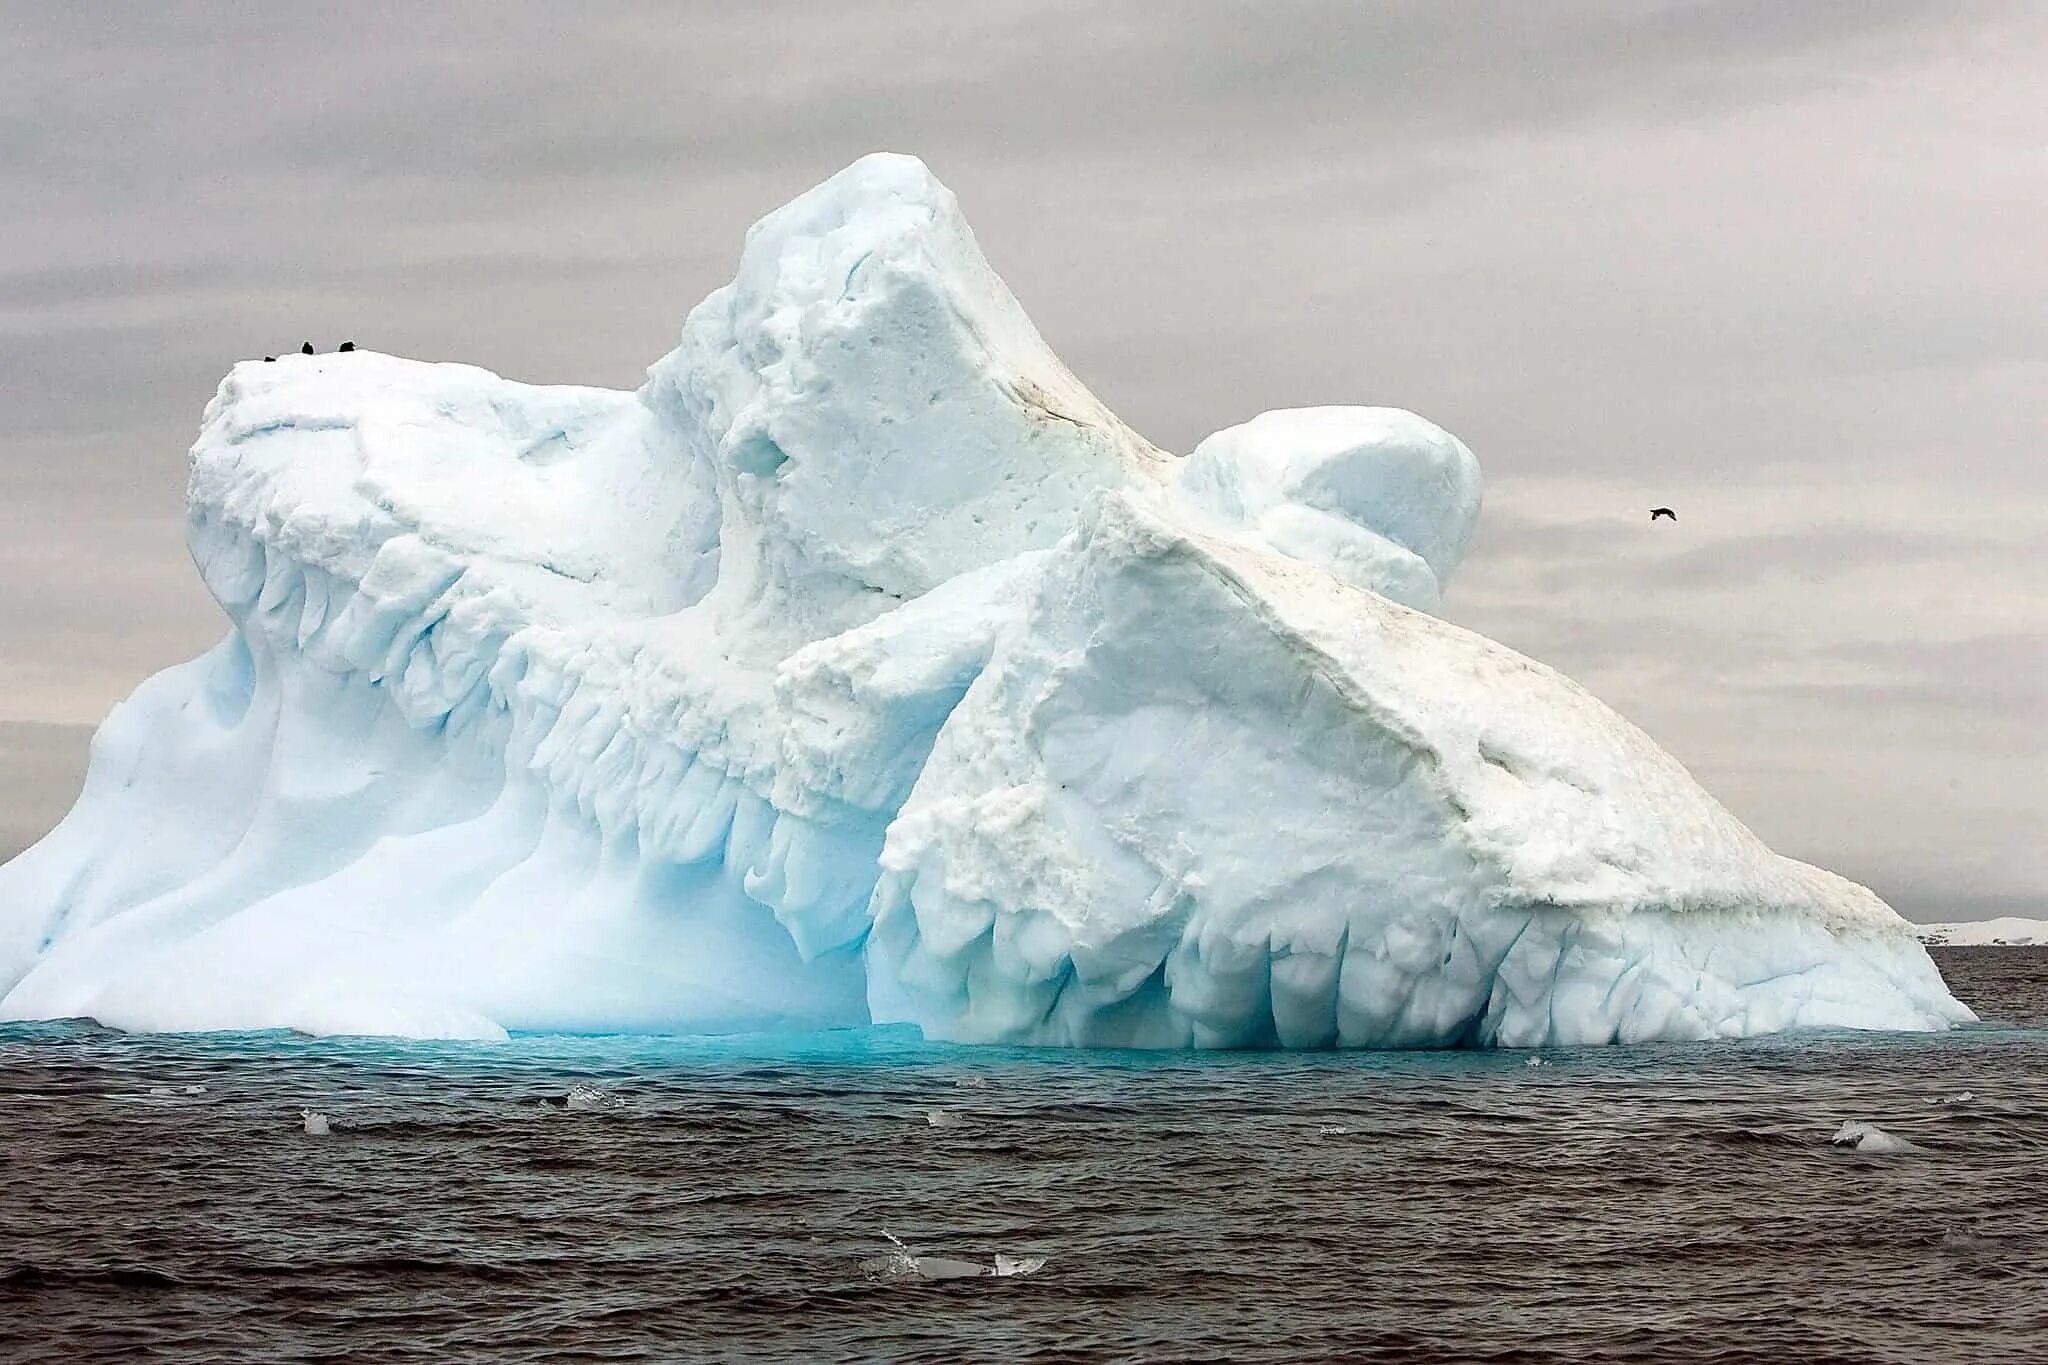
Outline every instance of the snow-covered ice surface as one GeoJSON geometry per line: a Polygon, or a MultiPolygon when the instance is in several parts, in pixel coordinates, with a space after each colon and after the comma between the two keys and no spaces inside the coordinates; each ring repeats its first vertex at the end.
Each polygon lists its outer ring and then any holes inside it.
{"type": "Polygon", "coordinates": [[[1174,460],[1119,422],[1052,354],[980,253],[953,199],[914,158],[869,156],[751,230],[734,281],[699,304],[638,393],[516,384],[474,368],[359,353],[237,364],[207,408],[190,463],[188,543],[232,627],[217,649],[149,680],[99,730],[84,794],[60,828],[0,872],[0,1018],[91,1017],[130,1030],[255,1028],[490,1039],[507,1031],[723,1031],[905,1021],[954,1040],[1147,1047],[1540,1045],[1740,1036],[1806,1025],[1929,1030],[1967,1019],[1906,923],[1861,886],[1771,853],[1645,736],[1562,676],[1434,616],[1479,512],[1479,465],[1457,439],[1406,411],[1335,407],[1262,414],[1174,460]]]}
{"type": "Polygon", "coordinates": [[[1916,932],[1923,943],[1934,945],[1963,946],[2048,946],[2048,921],[2007,916],[1988,920],[1915,925],[1916,932]]]}

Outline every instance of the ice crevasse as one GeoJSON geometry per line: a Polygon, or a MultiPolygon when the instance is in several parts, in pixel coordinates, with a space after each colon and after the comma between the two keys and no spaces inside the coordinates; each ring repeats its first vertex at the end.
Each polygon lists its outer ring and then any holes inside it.
{"type": "Polygon", "coordinates": [[[982,256],[952,196],[913,157],[871,155],[756,224],[732,281],[698,306],[638,392],[518,385],[477,369],[359,352],[236,364],[209,405],[190,457],[189,549],[231,627],[211,653],[147,680],[97,732],[83,796],[58,829],[0,871],[0,1017],[90,1017],[116,1027],[495,1037],[508,1030],[720,1032],[910,1021],[937,1039],[1030,1044],[1166,1047],[1517,1046],[1742,1036],[1807,1025],[1930,1030],[1968,1019],[1905,922],[1862,886],[1772,853],[1644,735],[1561,675],[1435,616],[1481,506],[1479,465],[1455,437],[1399,409],[1338,407],[1264,413],[1173,458],[1121,423],[1058,361],[982,256]]]}

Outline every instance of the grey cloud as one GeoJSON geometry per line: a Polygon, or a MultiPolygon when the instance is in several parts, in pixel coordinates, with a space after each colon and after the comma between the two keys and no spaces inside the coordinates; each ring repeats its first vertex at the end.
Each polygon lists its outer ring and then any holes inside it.
{"type": "Polygon", "coordinates": [[[9,858],[36,840],[62,817],[82,781],[91,727],[81,726],[10,722],[0,722],[0,861],[9,858]]]}
{"type": "Polygon", "coordinates": [[[1873,570],[1899,570],[2011,549],[1995,541],[1864,524],[1813,525],[1803,529],[1735,534],[1693,533],[1683,512],[1678,525],[1648,523],[1646,507],[1618,508],[1608,516],[1547,521],[1498,512],[1487,517],[1471,551],[1473,566],[1460,586],[1483,574],[1491,585],[1509,579],[1551,599],[1586,590],[1623,589],[1634,595],[1658,590],[1719,592],[1764,580],[1790,581],[1817,586],[1873,570]],[[1694,534],[1705,534],[1705,541],[1671,549],[1694,534]]]}
{"type": "MultiPolygon", "coordinates": [[[[1907,531],[1895,531],[1862,527],[1817,527],[1810,530],[1727,537],[1674,554],[1654,558],[1641,568],[1637,581],[1677,588],[1722,587],[1780,574],[1811,581],[1825,575],[1839,575],[1870,567],[1910,566],[1956,554],[1968,547],[1952,539],[1907,531]]],[[[1572,568],[1543,569],[1538,580],[1545,587],[1561,586],[1574,580],[1572,568]]]]}
{"type": "Polygon", "coordinates": [[[1882,712],[1890,716],[1946,714],[1982,746],[2009,753],[2013,728],[2026,727],[2048,733],[2048,631],[1981,636],[1942,642],[1853,642],[1825,645],[1808,656],[1815,661],[1839,661],[1854,668],[1860,678],[1749,685],[1748,690],[1759,696],[1799,696],[1826,706],[1882,712]]]}
{"type": "Polygon", "coordinates": [[[678,12],[666,5],[613,6],[595,13],[540,6],[366,7],[250,23],[186,5],[126,15],[117,27],[85,11],[46,10],[32,19],[18,101],[63,117],[70,137],[16,140],[13,160],[68,179],[116,167],[146,183],[217,166],[499,182],[505,177],[645,175],[781,164],[816,175],[816,161],[905,136],[938,153],[1001,141],[1009,158],[1159,164],[1169,146],[1192,168],[1336,152],[1351,160],[1379,143],[1539,130],[1601,116],[1680,121],[1855,79],[1924,37],[1962,24],[1954,7],[1903,3],[1530,5],[1504,0],[1446,11],[1428,3],[1147,4],[1110,11],[1082,4],[959,6],[872,1],[823,8],[785,3],[678,12]],[[198,129],[154,120],[166,110],[198,113],[198,129]],[[155,138],[183,155],[153,158],[155,138]],[[97,157],[76,157],[81,133],[97,157]]]}
{"type": "MultiPolygon", "coordinates": [[[[913,124],[941,141],[997,131],[1022,115],[1066,157],[1084,137],[1100,152],[1130,147],[1134,132],[1188,136],[1192,108],[1204,110],[1198,158],[1271,153],[1276,142],[1262,131],[1284,118],[1292,139],[1343,145],[1368,129],[1428,136],[1558,124],[1610,110],[1625,116],[1682,118],[1843,79],[1882,55],[1864,49],[1958,22],[1954,10],[1928,4],[1638,4],[1607,12],[1511,2],[1467,6],[1449,22],[1436,4],[1358,5],[1333,0],[1268,7],[1155,3],[1112,13],[1087,5],[981,7],[968,24],[948,5],[852,4],[821,13],[814,7],[771,5],[686,30],[667,8],[619,13],[607,23],[515,13],[515,37],[547,44],[545,65],[521,60],[532,48],[510,45],[424,84],[401,51],[388,51],[379,92],[401,97],[388,141],[435,168],[574,165],[629,172],[656,170],[680,157],[758,165],[765,155],[823,152],[838,129],[877,134],[913,124]],[[605,120],[586,117],[598,99],[638,117],[605,120]],[[737,106],[745,117],[690,117],[737,106]],[[536,107],[558,114],[538,126],[527,114],[536,107]]],[[[355,162],[367,143],[299,127],[295,151],[355,162]]]]}
{"type": "MultiPolygon", "coordinates": [[[[1805,708],[1854,711],[1864,723],[1882,722],[1891,717],[1945,713],[1968,722],[2034,701],[2030,693],[2010,687],[1938,680],[1914,681],[1748,681],[1736,683],[1737,690],[1749,699],[1779,708],[1805,708]]],[[[1998,751],[2008,742],[1996,731],[1979,734],[1981,746],[1998,751]]],[[[1962,748],[1977,747],[1963,742],[1967,736],[1951,736],[1962,748]]],[[[2039,714],[2039,705],[2028,708],[2039,714]]]]}

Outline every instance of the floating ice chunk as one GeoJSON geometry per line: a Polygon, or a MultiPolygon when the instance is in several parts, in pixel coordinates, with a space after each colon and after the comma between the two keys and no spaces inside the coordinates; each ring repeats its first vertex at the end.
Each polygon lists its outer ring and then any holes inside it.
{"type": "Polygon", "coordinates": [[[1938,1097],[1930,1102],[1942,1106],[1957,1106],[1966,1105],[1974,1102],[1976,1098],[1971,1091],[1966,1090],[1956,1094],[1944,1097],[1938,1097]]]}
{"type": "Polygon", "coordinates": [[[1873,1154],[1890,1154],[1923,1151],[1917,1144],[1893,1135],[1873,1124],[1855,1121],[1843,1123],[1830,1139],[1831,1145],[1873,1154]]]}
{"type": "Polygon", "coordinates": [[[929,1126],[936,1128],[954,1128],[967,1126],[967,1122],[961,1115],[947,1110],[933,1109],[926,1114],[926,1120],[929,1126]]]}
{"type": "Polygon", "coordinates": [[[1531,1056],[1527,1061],[1526,1065],[1533,1068],[1542,1066],[1544,1063],[1540,1057],[1531,1056]]]}
{"type": "Polygon", "coordinates": [[[911,1256],[909,1260],[911,1268],[918,1277],[930,1280],[940,1280],[988,1276],[992,1269],[984,1264],[937,1256],[911,1256]]]}
{"type": "Polygon", "coordinates": [[[882,1235],[891,1242],[894,1249],[889,1255],[864,1262],[864,1267],[881,1278],[914,1278],[928,1280],[945,1280],[988,1277],[1018,1277],[1032,1274],[1044,1267],[1048,1258],[1044,1256],[1014,1256],[998,1253],[991,1264],[948,1257],[918,1255],[885,1230],[882,1235]]]}
{"type": "Polygon", "coordinates": [[[149,1092],[150,1096],[165,1097],[173,1095],[175,1092],[173,1088],[169,1086],[152,1086],[149,1092]]]}
{"type": "Polygon", "coordinates": [[[325,1136],[331,1134],[330,1118],[323,1112],[307,1109],[302,1111],[303,1130],[309,1136],[325,1136]]]}
{"type": "Polygon", "coordinates": [[[578,1083],[570,1088],[564,1097],[563,1106],[568,1111],[593,1111],[621,1107],[623,1102],[617,1097],[597,1086],[587,1083],[578,1083]]]}

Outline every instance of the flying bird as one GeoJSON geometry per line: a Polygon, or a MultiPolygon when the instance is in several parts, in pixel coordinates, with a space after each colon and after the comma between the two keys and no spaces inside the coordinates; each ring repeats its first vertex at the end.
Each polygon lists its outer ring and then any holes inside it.
{"type": "Polygon", "coordinates": [[[1676,521],[1676,513],[1669,507],[1657,507],[1650,510],[1650,520],[1653,522],[1661,518],[1676,521]]]}

